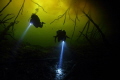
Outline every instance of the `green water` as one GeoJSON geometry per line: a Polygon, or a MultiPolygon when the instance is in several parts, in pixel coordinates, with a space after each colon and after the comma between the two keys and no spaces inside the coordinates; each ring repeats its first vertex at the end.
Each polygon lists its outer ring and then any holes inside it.
{"type": "MultiPolygon", "coordinates": [[[[2,10],[5,6],[5,8],[0,14],[0,20],[1,20],[8,14],[12,14],[6,17],[6,19],[7,19],[14,16],[15,17],[9,20],[8,19],[8,23],[3,23],[5,24],[4,26],[2,22],[1,24],[0,22],[0,31],[1,33],[4,29],[4,27],[9,25],[11,21],[12,23],[15,19],[16,17],[17,24],[14,24],[14,28],[13,31],[14,35],[10,33],[12,31],[12,27],[8,30],[8,34],[9,33],[17,40],[19,40],[25,30],[29,24],[30,16],[31,18],[32,13],[36,13],[40,19],[42,21],[46,23],[47,24],[44,24],[42,28],[37,28],[32,25],[29,29],[25,35],[23,39],[23,42],[27,42],[34,45],[38,45],[46,47],[47,46],[56,46],[60,43],[56,42],[55,44],[53,35],[54,36],[56,35],[56,31],[59,30],[66,30],[66,34],[71,38],[66,40],[66,41],[68,45],[82,45],[89,44],[89,42],[87,41],[85,36],[83,35],[77,40],[78,36],[79,38],[80,32],[78,31],[82,31],[85,25],[88,20],[88,18],[83,14],[81,10],[84,8],[85,13],[88,13],[89,9],[91,13],[91,17],[96,24],[99,25],[100,28],[104,34],[108,37],[112,34],[111,27],[112,26],[111,21],[108,16],[108,13],[102,4],[97,2],[93,2],[93,0],[88,1],[87,4],[85,1],[87,0],[80,0],[72,1],[74,0],[67,1],[69,0],[64,1],[48,0],[44,2],[44,0],[34,0],[34,4],[32,1],[33,0],[12,0],[6,8],[5,5],[10,1],[8,0],[0,0],[0,10],[2,10]],[[58,18],[62,15],[64,15],[60,18],[58,18]],[[70,9],[67,11],[68,7],[70,9]],[[73,31],[74,31],[74,35],[73,35],[73,31]],[[23,3],[23,1],[24,2],[24,6],[23,3]],[[86,4],[86,6],[84,5],[86,4]],[[19,15],[17,14],[19,13],[19,15]],[[75,31],[73,30],[75,29],[75,31]],[[72,34],[73,36],[72,38],[72,34]],[[23,5],[23,8],[22,6],[23,5]],[[85,6],[85,9],[84,7],[85,6]],[[18,15],[18,18],[17,16],[18,15]]],[[[88,36],[87,34],[88,38],[94,26],[95,30],[96,28],[91,21],[89,25],[88,36]]],[[[97,40],[101,39],[99,32],[97,30],[97,34],[95,33],[93,33],[97,36],[95,37],[97,40]]],[[[13,40],[9,35],[5,36],[8,40],[13,41],[13,40]]],[[[84,30],[84,34],[86,33],[84,30]]],[[[85,28],[86,30],[88,29],[86,28],[85,28]]]]}

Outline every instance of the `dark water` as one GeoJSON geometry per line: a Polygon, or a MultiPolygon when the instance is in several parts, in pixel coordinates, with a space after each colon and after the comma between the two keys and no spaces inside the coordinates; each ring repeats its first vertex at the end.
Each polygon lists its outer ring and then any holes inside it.
{"type": "Polygon", "coordinates": [[[15,52],[14,51],[13,53],[8,45],[6,46],[5,45],[1,47],[0,56],[1,54],[0,66],[1,76],[1,80],[7,80],[11,79],[16,80],[27,80],[25,79],[34,80],[39,80],[37,79],[44,80],[91,80],[95,79],[96,80],[103,80],[112,77],[111,72],[112,72],[112,66],[110,65],[114,64],[112,62],[114,58],[112,56],[113,53],[112,48],[107,48],[103,46],[99,47],[95,49],[90,47],[68,47],[64,47],[64,51],[63,58],[62,66],[61,70],[58,70],[59,62],[59,58],[61,47],[54,47],[44,48],[40,46],[36,46],[28,44],[24,45],[20,45],[22,46],[15,52]],[[7,49],[3,49],[5,46],[6,48],[7,49]],[[110,74],[111,76],[109,76],[110,74]]]}
{"type": "Polygon", "coordinates": [[[118,50],[119,37],[118,20],[118,6],[112,6],[113,4],[117,4],[116,2],[108,1],[107,0],[103,1],[90,0],[86,3],[85,0],[69,0],[71,1],[53,0],[44,2],[44,0],[39,1],[37,0],[33,0],[36,2],[32,2],[32,0],[5,0],[0,0],[0,80],[57,80],[107,80],[112,78],[114,69],[113,65],[115,66],[115,62],[116,62],[114,57],[119,49],[118,50]],[[54,36],[56,36],[56,30],[65,30],[67,35],[71,38],[65,40],[66,44],[64,48],[63,55],[62,68],[58,70],[61,48],[61,42],[55,42],[54,36]],[[27,30],[26,30],[29,25],[30,19],[33,12],[37,14],[41,21],[45,22],[42,28],[37,28],[33,25],[27,30]],[[80,10],[80,8],[85,9],[85,13],[91,18],[89,18],[80,10]],[[84,8],[85,2],[87,6],[84,8]],[[71,5],[70,9],[69,9],[70,3],[71,5]],[[63,15],[63,17],[60,16],[63,15]]]}

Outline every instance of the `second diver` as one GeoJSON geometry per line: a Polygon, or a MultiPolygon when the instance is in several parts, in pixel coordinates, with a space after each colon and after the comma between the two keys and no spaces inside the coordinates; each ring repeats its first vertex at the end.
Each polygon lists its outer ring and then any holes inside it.
{"type": "Polygon", "coordinates": [[[57,34],[58,35],[54,36],[55,40],[56,43],[56,37],[58,40],[58,42],[63,41],[67,40],[66,39],[66,38],[70,38],[66,35],[66,31],[64,30],[59,30],[58,29],[57,34]]]}

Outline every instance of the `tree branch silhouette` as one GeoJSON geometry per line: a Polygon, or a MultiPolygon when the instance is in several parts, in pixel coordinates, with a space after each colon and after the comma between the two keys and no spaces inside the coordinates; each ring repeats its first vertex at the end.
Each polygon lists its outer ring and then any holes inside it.
{"type": "Polygon", "coordinates": [[[0,12],[1,13],[10,3],[11,1],[12,3],[12,0],[8,0],[10,1],[5,5],[7,6],[4,6],[0,12]]]}
{"type": "MultiPolygon", "coordinates": [[[[18,13],[14,20],[14,24],[16,21],[16,20],[18,17],[21,11],[24,6],[25,0],[24,0],[22,5],[19,11],[18,12],[18,13]]],[[[14,29],[14,25],[12,25],[12,31],[14,29]]]]}
{"type": "Polygon", "coordinates": [[[33,3],[37,5],[43,9],[43,11],[47,13],[42,6],[41,6],[37,3],[32,0],[31,0],[33,3]]]}
{"type": "Polygon", "coordinates": [[[74,27],[73,32],[71,37],[71,41],[74,35],[76,26],[76,22],[77,20],[80,21],[78,17],[78,11],[75,11],[76,16],[74,21],[72,20],[74,23],[74,27]]]}
{"type": "Polygon", "coordinates": [[[96,28],[97,28],[98,32],[100,32],[101,35],[104,43],[107,44],[108,44],[108,42],[105,36],[105,35],[99,27],[93,20],[92,18],[91,20],[91,17],[83,11],[82,11],[89,20],[93,23],[96,28]]]}
{"type": "Polygon", "coordinates": [[[53,20],[50,24],[51,24],[57,20],[58,20],[63,17],[65,16],[63,23],[63,26],[65,24],[66,20],[67,11],[68,13],[70,9],[70,6],[63,14],[58,16],[58,18],[53,20]]]}
{"type": "Polygon", "coordinates": [[[4,40],[6,35],[8,35],[12,36],[13,39],[14,37],[10,34],[8,32],[8,31],[10,28],[11,27],[16,23],[12,22],[1,32],[0,37],[0,41],[4,40]]]}

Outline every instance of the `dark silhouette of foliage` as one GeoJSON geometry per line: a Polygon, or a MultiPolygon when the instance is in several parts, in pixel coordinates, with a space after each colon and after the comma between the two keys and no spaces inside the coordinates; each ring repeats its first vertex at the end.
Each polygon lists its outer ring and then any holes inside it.
{"type": "Polygon", "coordinates": [[[0,37],[0,41],[3,40],[7,39],[4,37],[7,35],[8,35],[14,39],[14,37],[9,33],[8,32],[8,31],[10,28],[12,26],[16,23],[12,22],[1,32],[0,37]]]}
{"type": "Polygon", "coordinates": [[[63,14],[58,16],[58,18],[53,20],[50,24],[51,24],[55,21],[60,19],[60,18],[64,17],[64,19],[63,26],[65,24],[66,20],[66,16],[70,9],[70,6],[63,14]]]}
{"type": "Polygon", "coordinates": [[[1,11],[0,9],[0,14],[12,1],[13,0],[8,0],[10,1],[6,4],[7,5],[3,7],[1,11]]]}
{"type": "MultiPolygon", "coordinates": [[[[24,0],[22,5],[17,15],[14,20],[14,24],[15,23],[21,11],[23,10],[24,6],[25,0],[24,0]]],[[[14,25],[12,25],[12,31],[14,29],[14,25]]]]}
{"type": "Polygon", "coordinates": [[[101,35],[104,43],[107,44],[108,44],[108,42],[105,36],[105,35],[100,28],[93,20],[90,16],[83,11],[82,11],[85,15],[94,25],[97,29],[98,31],[101,35]]]}

